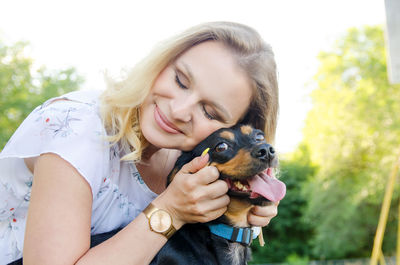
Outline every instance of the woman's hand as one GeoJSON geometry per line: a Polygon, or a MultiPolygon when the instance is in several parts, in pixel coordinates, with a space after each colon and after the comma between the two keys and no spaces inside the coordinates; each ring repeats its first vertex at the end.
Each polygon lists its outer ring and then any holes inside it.
{"type": "Polygon", "coordinates": [[[279,201],[266,206],[257,206],[253,207],[248,216],[248,223],[254,226],[258,226],[262,227],[268,225],[272,218],[276,216],[278,212],[278,209],[279,201]]]}
{"type": "Polygon", "coordinates": [[[226,211],[230,200],[227,194],[228,186],[226,182],[218,179],[219,173],[216,167],[210,166],[206,166],[210,155],[206,154],[205,156],[197,157],[187,164],[183,166],[181,170],[176,174],[173,180],[168,187],[154,202],[155,205],[167,210],[172,215],[175,227],[180,228],[184,223],[207,222],[216,219],[226,211]]]}

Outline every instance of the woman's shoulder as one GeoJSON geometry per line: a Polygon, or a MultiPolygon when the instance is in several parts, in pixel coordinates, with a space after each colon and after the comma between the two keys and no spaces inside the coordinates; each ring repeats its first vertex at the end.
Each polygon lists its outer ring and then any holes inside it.
{"type": "Polygon", "coordinates": [[[38,107],[25,119],[14,133],[0,154],[0,160],[30,158],[37,157],[46,153],[54,153],[68,162],[87,180],[92,188],[93,192],[97,192],[100,186],[102,178],[97,176],[102,176],[107,172],[109,163],[109,144],[106,138],[106,132],[98,110],[98,104],[101,91],[76,91],[54,98],[48,100],[38,107]]]}
{"type": "Polygon", "coordinates": [[[90,104],[94,104],[98,103],[100,95],[104,92],[100,90],[88,89],[90,90],[80,90],[71,92],[61,96],[61,98],[64,98],[77,101],[84,103],[90,104]]]}
{"type": "Polygon", "coordinates": [[[32,112],[22,124],[27,123],[33,123],[50,130],[54,129],[58,132],[57,128],[69,129],[75,127],[81,127],[90,123],[91,128],[96,127],[104,127],[100,113],[99,106],[101,91],[97,90],[85,90],[83,91],[75,91],[56,97],[49,99],[42,104],[35,108],[32,112]]]}
{"type": "Polygon", "coordinates": [[[88,90],[84,91],[76,91],[57,97],[49,99],[42,104],[35,108],[21,124],[14,133],[2,151],[3,156],[12,144],[16,147],[20,147],[22,142],[28,141],[30,146],[36,146],[36,144],[41,142],[46,143],[55,143],[61,138],[60,145],[66,139],[80,138],[75,143],[80,144],[82,139],[87,139],[104,134],[105,132],[99,110],[99,97],[102,91],[94,90],[88,90]]]}
{"type": "Polygon", "coordinates": [[[82,104],[90,107],[94,107],[94,106],[98,107],[100,99],[100,95],[102,94],[102,90],[77,90],[79,91],[74,91],[57,97],[51,98],[46,101],[41,105],[36,108],[36,110],[40,109],[38,110],[44,109],[51,105],[53,105],[57,102],[62,102],[72,104],[78,104],[76,105],[82,104]]]}

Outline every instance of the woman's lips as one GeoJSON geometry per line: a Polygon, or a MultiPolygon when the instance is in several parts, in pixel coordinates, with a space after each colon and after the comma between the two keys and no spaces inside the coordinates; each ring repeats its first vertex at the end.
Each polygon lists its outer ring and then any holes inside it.
{"type": "Polygon", "coordinates": [[[176,134],[182,133],[181,132],[181,131],[171,123],[168,120],[163,114],[156,104],[154,114],[154,117],[156,122],[159,126],[160,128],[169,133],[176,134]]]}

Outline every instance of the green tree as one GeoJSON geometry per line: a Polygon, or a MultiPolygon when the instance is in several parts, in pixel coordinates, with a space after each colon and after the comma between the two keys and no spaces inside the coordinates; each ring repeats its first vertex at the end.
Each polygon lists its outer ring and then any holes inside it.
{"type": "Polygon", "coordinates": [[[70,68],[62,70],[52,71],[47,70],[45,67],[35,70],[32,59],[26,56],[27,43],[23,42],[18,42],[9,46],[5,45],[0,39],[0,114],[0,151],[4,146],[9,138],[23,120],[36,106],[41,104],[45,100],[78,89],[83,82],[83,78],[77,74],[75,68],[70,68]]]}
{"type": "MultiPolygon", "coordinates": [[[[337,41],[331,50],[319,54],[320,66],[315,78],[317,88],[312,92],[313,108],[308,114],[304,130],[304,143],[310,151],[312,162],[318,166],[318,172],[307,188],[310,202],[307,214],[308,220],[314,223],[313,254],[321,258],[337,258],[361,256],[369,256],[379,215],[381,201],[389,172],[400,148],[400,85],[389,85],[387,78],[384,41],[382,28],[377,26],[358,29],[353,28],[337,41]]],[[[394,251],[394,237],[386,236],[385,243],[386,252],[394,251]]],[[[388,227],[388,234],[395,229],[394,218],[391,218],[388,227]]]]}
{"type": "Polygon", "coordinates": [[[279,203],[279,213],[263,231],[266,243],[265,247],[260,247],[257,241],[253,243],[253,263],[280,262],[297,257],[308,257],[311,255],[310,250],[310,241],[312,234],[312,225],[304,219],[304,213],[307,206],[307,199],[303,193],[303,187],[314,174],[315,168],[311,164],[307,147],[303,145],[299,147],[296,151],[280,161],[280,174],[279,178],[286,184],[287,190],[286,197],[279,203]]]}

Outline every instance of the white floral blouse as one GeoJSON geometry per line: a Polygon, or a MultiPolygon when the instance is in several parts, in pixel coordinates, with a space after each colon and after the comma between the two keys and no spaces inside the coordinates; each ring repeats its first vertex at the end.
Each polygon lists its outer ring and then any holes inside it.
{"type": "Polygon", "coordinates": [[[29,205],[33,176],[24,163],[23,158],[36,157],[44,153],[55,153],[70,163],[90,185],[93,196],[91,231],[92,235],[110,231],[125,226],[137,216],[157,195],[146,186],[133,163],[119,161],[125,153],[115,145],[111,146],[104,140],[106,132],[99,114],[99,99],[100,91],[89,90],[73,92],[47,101],[32,112],[19,127],[4,148],[0,154],[0,264],[5,264],[22,257],[24,235],[27,212],[29,205]]]}

